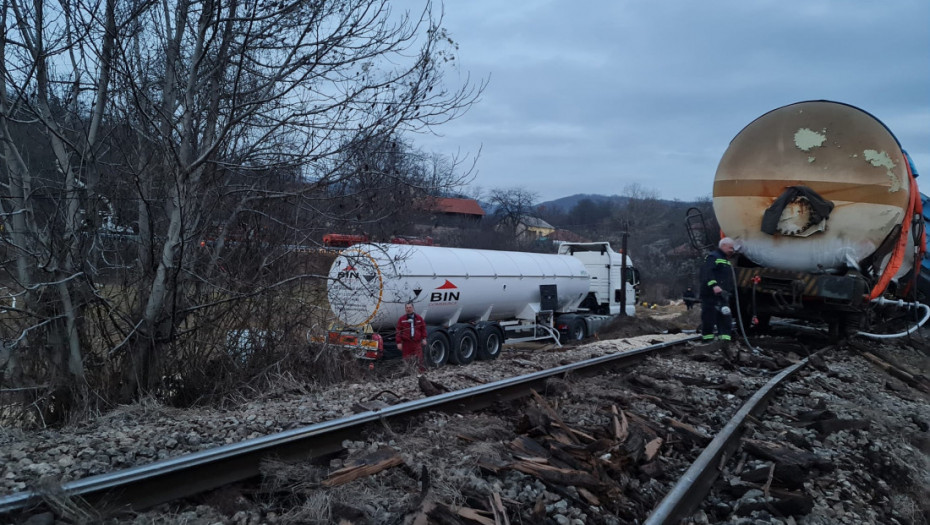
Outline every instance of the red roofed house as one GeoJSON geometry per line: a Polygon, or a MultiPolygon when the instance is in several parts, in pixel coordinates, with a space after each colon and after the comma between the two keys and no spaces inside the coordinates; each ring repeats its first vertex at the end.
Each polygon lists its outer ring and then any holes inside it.
{"type": "Polygon", "coordinates": [[[426,210],[434,215],[437,223],[449,225],[455,224],[470,223],[475,224],[479,222],[486,214],[477,201],[473,199],[457,198],[429,198],[426,203],[426,210]]]}

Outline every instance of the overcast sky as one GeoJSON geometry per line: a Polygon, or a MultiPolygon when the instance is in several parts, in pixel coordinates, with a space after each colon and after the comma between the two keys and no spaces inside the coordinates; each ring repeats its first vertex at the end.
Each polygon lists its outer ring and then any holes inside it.
{"type": "Polygon", "coordinates": [[[542,202],[578,193],[620,194],[633,182],[658,193],[661,198],[687,200],[710,195],[717,163],[732,138],[746,125],[769,110],[802,100],[825,99],[856,105],[883,120],[916,161],[923,193],[930,194],[930,0],[576,0],[446,0],[444,25],[459,45],[457,67],[445,74],[451,84],[467,76],[490,79],[481,100],[459,119],[438,129],[441,136],[417,136],[413,141],[425,150],[448,154],[481,152],[473,185],[484,189],[522,187],[535,191],[542,202]]]}

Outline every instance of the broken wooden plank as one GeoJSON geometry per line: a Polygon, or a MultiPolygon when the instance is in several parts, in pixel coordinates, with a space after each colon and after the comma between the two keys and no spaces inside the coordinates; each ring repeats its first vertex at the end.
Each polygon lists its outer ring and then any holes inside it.
{"type": "Polygon", "coordinates": [[[573,469],[561,468],[550,465],[546,465],[529,462],[517,461],[512,464],[511,468],[520,472],[535,476],[545,482],[566,486],[572,486],[590,488],[596,489],[602,486],[602,482],[587,472],[573,469]]]}
{"type": "Polygon", "coordinates": [[[743,446],[746,451],[758,458],[776,463],[776,475],[785,478],[791,477],[804,478],[811,475],[810,469],[814,467],[826,471],[834,470],[834,465],[827,460],[813,453],[799,449],[789,444],[778,444],[759,440],[743,439],[743,446]]]}
{"type": "MultiPolygon", "coordinates": [[[[567,428],[567,426],[556,411],[549,405],[547,401],[534,390],[531,390],[533,396],[541,408],[545,410],[552,420],[558,423],[563,428],[567,428]]],[[[580,442],[572,434],[568,434],[569,439],[573,440],[576,445],[580,442]]]]}
{"type": "Polygon", "coordinates": [[[673,430],[694,442],[704,445],[708,444],[713,438],[709,435],[702,431],[692,425],[670,418],[665,418],[665,423],[669,425],[673,430]]]}
{"type": "Polygon", "coordinates": [[[597,506],[601,505],[600,499],[588,490],[582,487],[577,487],[577,491],[579,495],[583,497],[590,505],[597,506]]]}
{"type": "Polygon", "coordinates": [[[497,521],[484,515],[488,512],[466,507],[459,507],[456,511],[457,514],[462,517],[469,520],[474,521],[482,525],[497,525],[497,521]]]}
{"type": "Polygon", "coordinates": [[[499,493],[495,491],[489,498],[490,502],[490,506],[493,514],[495,525],[510,525],[510,522],[503,504],[503,502],[499,493]]]}
{"type": "Polygon", "coordinates": [[[421,391],[428,397],[438,396],[445,392],[449,392],[451,390],[440,384],[427,379],[425,375],[418,376],[418,384],[421,391]]]}
{"type": "Polygon", "coordinates": [[[664,429],[658,427],[657,423],[654,422],[638,415],[634,412],[630,411],[627,415],[630,421],[631,425],[634,425],[652,438],[656,437],[664,433],[664,429]]]}
{"type": "Polygon", "coordinates": [[[617,441],[622,442],[627,439],[629,431],[629,423],[623,410],[618,408],[614,403],[611,406],[614,436],[617,441]]]}
{"type": "Polygon", "coordinates": [[[664,441],[661,437],[657,437],[647,443],[644,447],[645,460],[648,462],[653,460],[658,453],[664,441]]]}
{"type": "Polygon", "coordinates": [[[323,486],[332,487],[344,484],[359,478],[375,474],[386,469],[403,464],[403,460],[397,452],[389,448],[384,448],[366,456],[351,461],[350,464],[331,473],[322,483],[323,486]]]}
{"type": "Polygon", "coordinates": [[[484,379],[478,377],[471,374],[463,373],[459,373],[459,376],[470,380],[476,383],[482,384],[486,384],[488,381],[484,379]]]}
{"type": "Polygon", "coordinates": [[[903,381],[912,387],[926,393],[930,391],[930,383],[926,379],[905,370],[887,361],[864,349],[860,346],[854,345],[861,355],[881,368],[894,377],[903,381]]]}
{"type": "Polygon", "coordinates": [[[551,455],[548,449],[532,438],[525,436],[517,436],[509,444],[510,449],[519,454],[532,457],[540,457],[547,458],[551,456],[551,455]]]}
{"type": "Polygon", "coordinates": [[[821,420],[813,423],[810,428],[816,430],[822,437],[842,430],[863,430],[867,429],[872,425],[869,419],[845,419],[833,418],[831,419],[821,420]]]}
{"type": "Polygon", "coordinates": [[[592,442],[596,441],[596,438],[582,431],[569,427],[562,427],[563,423],[556,422],[553,426],[560,428],[564,430],[588,441],[592,442]]]}

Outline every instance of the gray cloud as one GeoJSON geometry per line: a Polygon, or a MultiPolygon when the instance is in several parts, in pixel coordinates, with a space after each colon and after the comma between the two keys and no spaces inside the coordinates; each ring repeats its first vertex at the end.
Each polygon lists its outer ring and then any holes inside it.
{"type": "Polygon", "coordinates": [[[771,1],[598,1],[571,3],[550,1],[497,2],[477,0],[447,3],[444,23],[459,46],[459,73],[490,77],[490,84],[480,103],[459,119],[437,130],[441,137],[421,136],[415,141],[426,149],[443,152],[482,150],[475,184],[485,188],[523,186],[538,192],[543,200],[584,192],[619,193],[630,183],[638,183],[666,197],[688,200],[710,194],[716,164],[731,139],[753,119],[774,108],[802,100],[827,99],[855,105],[875,115],[893,131],[924,172],[930,171],[930,3],[925,0],[890,0],[880,3],[857,0],[771,1]]]}

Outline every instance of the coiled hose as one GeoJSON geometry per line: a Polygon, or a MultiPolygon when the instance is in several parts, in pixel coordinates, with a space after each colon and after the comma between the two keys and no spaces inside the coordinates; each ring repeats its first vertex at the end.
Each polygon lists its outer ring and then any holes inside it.
{"type": "Polygon", "coordinates": [[[891,300],[880,297],[870,301],[882,305],[891,305],[899,307],[914,307],[924,310],[923,318],[918,321],[915,325],[905,331],[894,334],[876,334],[860,331],[855,334],[872,339],[889,339],[903,337],[912,333],[922,326],[930,317],[930,307],[924,304],[917,302],[905,302],[902,300],[891,300]]]}

